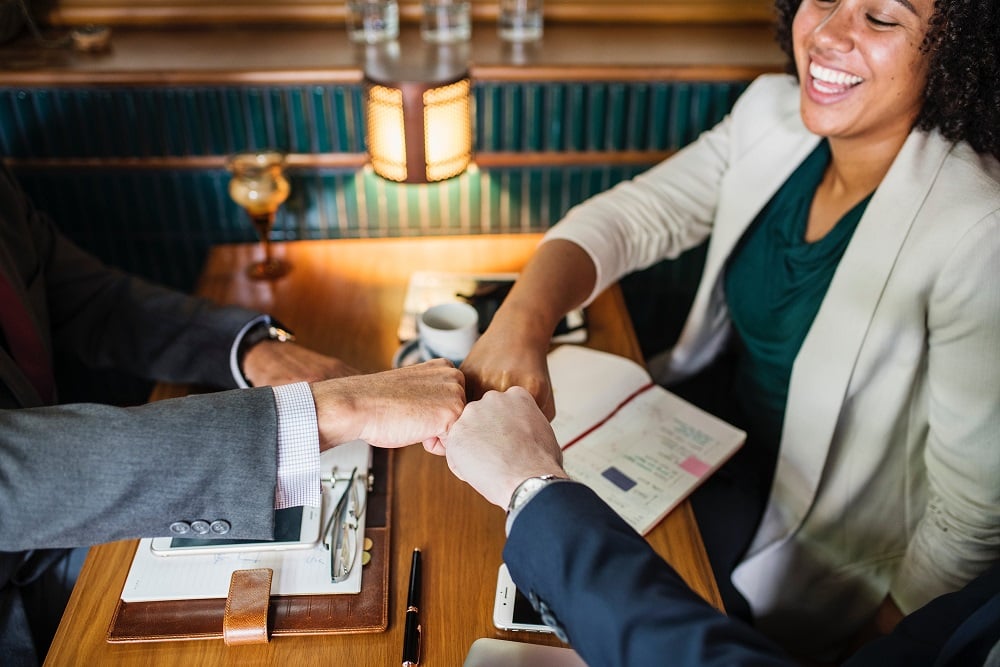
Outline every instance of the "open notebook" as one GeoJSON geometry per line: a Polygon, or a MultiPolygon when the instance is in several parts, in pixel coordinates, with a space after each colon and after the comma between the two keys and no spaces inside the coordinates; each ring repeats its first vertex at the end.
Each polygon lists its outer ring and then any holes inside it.
{"type": "Polygon", "coordinates": [[[574,345],[563,345],[551,352],[548,359],[557,414],[551,425],[564,452],[564,467],[571,477],[589,486],[628,523],[643,535],[649,531],[743,445],[745,433],[656,385],[642,366],[626,358],[574,345]]]}

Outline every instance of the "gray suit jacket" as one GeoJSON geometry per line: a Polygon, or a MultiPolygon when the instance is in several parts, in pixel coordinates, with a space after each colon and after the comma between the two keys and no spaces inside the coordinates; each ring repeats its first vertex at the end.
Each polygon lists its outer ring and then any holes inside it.
{"type": "MultiPolygon", "coordinates": [[[[232,526],[229,537],[270,538],[272,529],[276,458],[276,418],[273,394],[269,388],[226,391],[129,408],[92,404],[45,406],[5,349],[0,349],[0,608],[10,581],[27,579],[25,552],[33,549],[79,546],[126,538],[165,535],[171,522],[226,519],[232,526]]],[[[258,313],[237,307],[222,307],[145,283],[105,266],[61,236],[46,217],[34,209],[8,170],[0,166],[0,268],[23,296],[48,349],[68,350],[88,366],[120,369],[152,379],[234,388],[228,361],[229,350],[239,329],[258,313]]]]}

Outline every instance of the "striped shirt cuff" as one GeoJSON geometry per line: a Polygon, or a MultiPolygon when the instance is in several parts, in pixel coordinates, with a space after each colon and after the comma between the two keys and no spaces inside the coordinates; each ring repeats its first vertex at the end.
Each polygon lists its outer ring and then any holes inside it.
{"type": "Polygon", "coordinates": [[[276,403],[278,428],[277,443],[277,477],[275,495],[275,509],[305,505],[319,507],[321,503],[320,460],[318,428],[315,404],[308,382],[301,382],[293,384],[273,387],[276,403]]]}

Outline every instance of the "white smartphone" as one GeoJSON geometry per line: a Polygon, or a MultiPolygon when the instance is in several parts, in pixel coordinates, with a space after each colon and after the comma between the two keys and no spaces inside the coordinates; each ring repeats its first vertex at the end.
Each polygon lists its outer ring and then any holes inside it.
{"type": "Polygon", "coordinates": [[[494,625],[499,629],[505,630],[553,633],[552,629],[546,625],[525,596],[517,590],[504,563],[499,568],[493,614],[494,625]]]}
{"type": "Polygon", "coordinates": [[[309,548],[315,545],[319,539],[321,516],[321,509],[312,507],[293,507],[275,511],[275,526],[274,539],[269,541],[260,541],[240,539],[212,539],[172,537],[154,538],[151,542],[151,550],[155,555],[167,556],[298,549],[309,548]]]}

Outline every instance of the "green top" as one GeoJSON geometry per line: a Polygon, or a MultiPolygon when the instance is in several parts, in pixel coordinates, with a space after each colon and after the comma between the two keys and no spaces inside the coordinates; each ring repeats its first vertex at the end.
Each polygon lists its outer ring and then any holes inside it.
{"type": "Polygon", "coordinates": [[[821,304],[836,269],[871,196],[865,198],[844,215],[825,236],[814,242],[805,242],[805,233],[812,199],[830,160],[829,143],[824,139],[787,180],[756,218],[729,259],[724,279],[726,298],[736,336],[736,361],[733,385],[737,414],[748,434],[748,440],[776,452],[778,448],[793,363],[821,304]]]}

